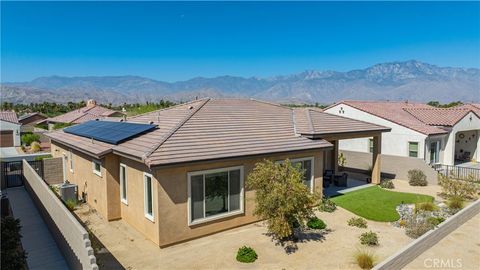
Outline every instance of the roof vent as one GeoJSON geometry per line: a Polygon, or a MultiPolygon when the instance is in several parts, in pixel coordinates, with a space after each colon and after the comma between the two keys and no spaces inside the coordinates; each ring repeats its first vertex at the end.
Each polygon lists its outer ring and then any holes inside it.
{"type": "Polygon", "coordinates": [[[188,109],[190,110],[194,108],[193,106],[189,106],[188,109]]]}
{"type": "Polygon", "coordinates": [[[150,120],[149,124],[153,124],[155,122],[151,121],[150,120]]]}
{"type": "Polygon", "coordinates": [[[85,105],[89,108],[94,107],[97,105],[95,100],[94,99],[90,99],[87,101],[87,105],[85,105]]]}

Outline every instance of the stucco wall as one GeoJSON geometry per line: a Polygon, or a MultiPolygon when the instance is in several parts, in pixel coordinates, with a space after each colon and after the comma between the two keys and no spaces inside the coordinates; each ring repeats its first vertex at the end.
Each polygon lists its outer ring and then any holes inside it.
{"type": "Polygon", "coordinates": [[[43,159],[43,176],[45,181],[49,184],[58,184],[63,183],[63,166],[62,162],[63,162],[61,158],[57,157],[58,158],[47,158],[43,159]]]}
{"type": "MultiPolygon", "coordinates": [[[[421,133],[412,130],[405,127],[384,119],[362,111],[347,105],[339,104],[325,111],[329,113],[372,123],[392,128],[390,132],[382,133],[382,154],[408,157],[408,142],[418,142],[418,158],[424,159],[425,140],[427,136],[421,133]],[[343,108],[344,113],[340,114],[339,112],[340,108],[343,108]]],[[[360,138],[358,139],[341,140],[338,147],[343,150],[362,152],[369,153],[369,138],[360,138]]]]}
{"type": "Polygon", "coordinates": [[[20,136],[21,129],[21,125],[12,123],[10,122],[0,120],[0,130],[13,130],[14,142],[14,146],[19,146],[21,145],[20,136]]]}

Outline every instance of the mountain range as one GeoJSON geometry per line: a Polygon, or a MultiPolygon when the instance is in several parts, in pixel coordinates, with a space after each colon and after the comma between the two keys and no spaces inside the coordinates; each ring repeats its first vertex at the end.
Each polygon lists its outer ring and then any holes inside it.
{"type": "Polygon", "coordinates": [[[1,84],[0,94],[2,102],[25,103],[34,103],[46,101],[64,103],[92,98],[101,103],[119,104],[124,103],[141,103],[163,99],[175,101],[185,101],[203,97],[248,97],[284,103],[321,103],[326,104],[345,99],[370,100],[408,100],[425,102],[433,100],[444,102],[456,101],[473,102],[480,102],[480,68],[464,68],[442,67],[414,60],[409,61],[382,63],[364,69],[352,70],[347,72],[310,70],[296,74],[264,78],[252,77],[221,76],[213,78],[198,77],[189,80],[170,83],[137,76],[103,76],[69,77],[58,76],[40,77],[28,82],[6,82],[1,84]]]}

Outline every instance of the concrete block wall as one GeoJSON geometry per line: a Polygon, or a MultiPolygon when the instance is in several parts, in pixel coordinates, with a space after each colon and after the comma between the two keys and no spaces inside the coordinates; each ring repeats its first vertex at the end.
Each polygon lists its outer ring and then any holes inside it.
{"type": "Polygon", "coordinates": [[[28,191],[35,202],[47,224],[54,235],[55,239],[60,247],[62,252],[64,252],[64,256],[71,269],[92,269],[97,270],[98,268],[88,233],[86,230],[69,211],[43,180],[27,162],[23,159],[23,169],[25,180],[25,185],[28,191]]]}
{"type": "Polygon", "coordinates": [[[439,225],[439,227],[426,233],[392,256],[374,267],[375,270],[382,270],[401,269],[407,265],[424,252],[433,246],[446,236],[452,232],[474,216],[480,213],[480,200],[478,200],[462,210],[439,225]]]}
{"type": "Polygon", "coordinates": [[[55,184],[59,184],[63,183],[63,163],[62,158],[47,158],[43,159],[43,168],[44,180],[50,185],[55,184]]]}

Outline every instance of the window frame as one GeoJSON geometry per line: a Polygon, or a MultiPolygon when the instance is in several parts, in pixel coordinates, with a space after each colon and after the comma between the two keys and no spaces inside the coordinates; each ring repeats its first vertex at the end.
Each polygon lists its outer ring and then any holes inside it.
{"type": "MultiPolygon", "coordinates": [[[[244,213],[244,191],[245,193],[244,184],[244,165],[240,166],[237,166],[221,168],[189,172],[187,174],[188,195],[187,208],[187,216],[188,226],[200,224],[220,219],[227,217],[238,215],[244,213]],[[227,171],[228,172],[235,170],[240,170],[240,191],[239,195],[240,203],[240,209],[233,211],[219,214],[194,220],[192,220],[192,205],[191,207],[192,197],[191,180],[192,176],[203,175],[203,208],[205,213],[205,175],[227,171]]],[[[228,185],[230,188],[230,178],[228,178],[228,185]]]]}
{"type": "Polygon", "coordinates": [[[144,214],[145,218],[146,218],[152,222],[156,221],[155,220],[154,199],[153,181],[153,177],[152,174],[144,172],[143,174],[144,192],[144,214]],[[146,182],[147,184],[146,178],[149,177],[150,179],[150,183],[151,187],[150,189],[152,193],[151,195],[152,201],[152,213],[147,213],[147,195],[146,197],[147,191],[147,187],[146,182]]]}
{"type": "MultiPolygon", "coordinates": [[[[311,181],[310,192],[313,193],[315,184],[314,182],[315,178],[314,167],[314,161],[315,159],[312,155],[311,157],[307,157],[290,159],[289,159],[291,164],[292,163],[309,160],[311,161],[311,181]]],[[[279,163],[282,164],[286,161],[285,160],[276,161],[279,163]]]]}
{"type": "Polygon", "coordinates": [[[408,157],[417,158],[419,157],[419,151],[420,143],[416,141],[408,141],[407,148],[408,146],[408,157]],[[417,146],[416,156],[411,156],[410,153],[411,152],[410,147],[411,144],[416,144],[417,146]]]}
{"type": "Polygon", "coordinates": [[[74,173],[73,157],[73,154],[71,149],[69,149],[68,160],[69,158],[69,169],[71,173],[74,173]]]}
{"type": "Polygon", "coordinates": [[[369,153],[373,153],[374,151],[374,142],[373,138],[369,138],[368,141],[368,149],[369,153]]]}
{"type": "Polygon", "coordinates": [[[92,160],[92,169],[94,174],[100,177],[102,177],[102,164],[101,160],[93,159],[92,160]],[[95,166],[97,163],[100,167],[98,171],[96,170],[95,166]]]}
{"type": "Polygon", "coordinates": [[[119,175],[120,179],[120,194],[121,202],[126,205],[128,205],[128,186],[127,171],[127,167],[125,164],[121,163],[120,164],[120,170],[119,175]],[[122,182],[122,168],[124,169],[123,180],[122,182]],[[123,189],[125,189],[125,198],[123,198],[123,189]]]}

